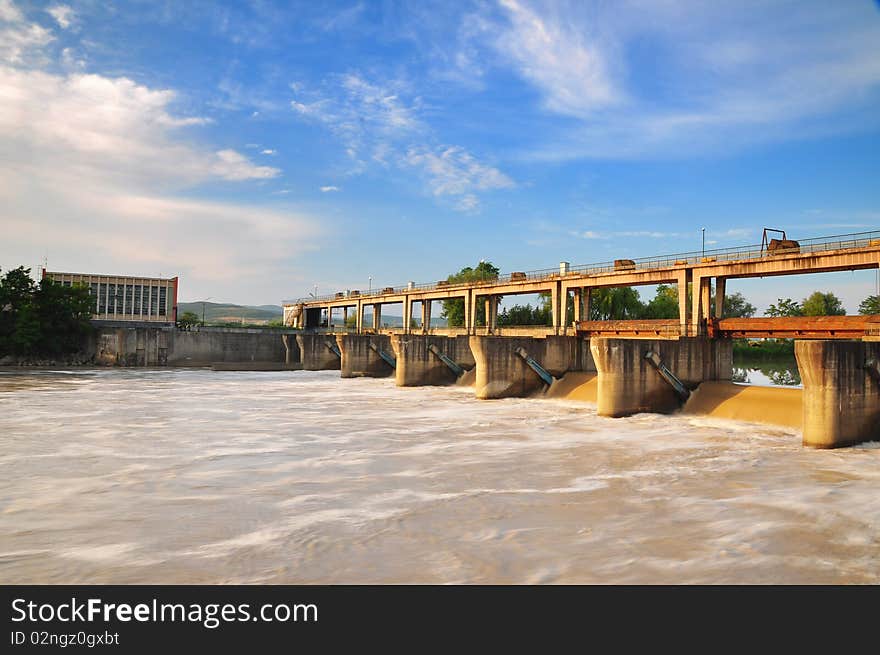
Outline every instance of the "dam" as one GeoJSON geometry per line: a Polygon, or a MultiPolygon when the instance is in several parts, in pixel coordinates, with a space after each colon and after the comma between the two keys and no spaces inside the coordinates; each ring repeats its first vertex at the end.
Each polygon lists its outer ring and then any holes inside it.
{"type": "MultiPolygon", "coordinates": [[[[513,273],[462,283],[407,284],[364,293],[354,290],[284,303],[285,324],[294,329],[301,368],[308,371],[339,370],[342,377],[393,377],[398,386],[443,385],[473,379],[476,398],[488,400],[551,393],[561,385],[596,403],[598,415],[619,418],[647,412],[665,413],[710,406],[708,391],[693,398],[695,391],[729,383],[732,375],[732,338],[757,337],[794,338],[797,363],[804,384],[799,402],[789,393],[785,404],[801,416],[784,422],[801,426],[805,447],[834,448],[880,439],[880,316],[731,319],[721,316],[727,280],[880,268],[880,231],[786,242],[782,249],[751,246],[573,267],[563,261],[557,269],[513,273]],[[589,321],[592,289],[673,283],[678,287],[679,319],[647,321],[589,321]],[[505,327],[497,324],[499,302],[503,296],[543,293],[550,297],[551,320],[548,326],[505,327]],[[437,329],[430,323],[433,302],[460,298],[465,307],[463,326],[437,329]],[[402,328],[381,328],[382,306],[398,304],[404,307],[402,328]],[[372,307],[372,325],[365,325],[365,308],[372,307]],[[478,303],[484,307],[482,324],[478,324],[478,303]],[[420,308],[421,322],[414,321],[415,306],[420,308]],[[715,303],[710,302],[714,280],[715,303]]],[[[715,407],[741,395],[745,402],[756,399],[755,393],[722,392],[715,407]]]]}

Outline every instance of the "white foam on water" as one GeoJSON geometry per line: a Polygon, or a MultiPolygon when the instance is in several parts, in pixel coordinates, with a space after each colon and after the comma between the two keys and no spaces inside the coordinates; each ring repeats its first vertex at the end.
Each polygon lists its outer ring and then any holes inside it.
{"type": "Polygon", "coordinates": [[[639,415],[625,419],[598,418],[593,404],[542,398],[477,401],[468,387],[395,388],[393,379],[340,379],[338,372],[232,372],[128,369],[120,370],[0,373],[0,582],[293,582],[481,582],[485,583],[626,582],[880,582],[876,556],[880,526],[880,442],[834,451],[806,450],[792,430],[704,417],[639,415]]]}

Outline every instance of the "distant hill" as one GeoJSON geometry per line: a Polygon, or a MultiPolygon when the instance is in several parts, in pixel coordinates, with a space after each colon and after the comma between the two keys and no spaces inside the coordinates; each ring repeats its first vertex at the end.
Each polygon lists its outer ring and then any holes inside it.
{"type": "Polygon", "coordinates": [[[192,312],[201,318],[204,304],[204,318],[206,323],[244,322],[254,324],[267,323],[281,318],[283,313],[281,306],[270,305],[252,306],[247,306],[225,303],[197,302],[178,302],[178,317],[185,312],[192,312]]]}

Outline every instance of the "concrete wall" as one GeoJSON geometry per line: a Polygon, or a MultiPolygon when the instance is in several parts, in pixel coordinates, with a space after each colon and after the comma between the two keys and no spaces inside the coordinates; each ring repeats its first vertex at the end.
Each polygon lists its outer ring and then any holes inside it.
{"type": "Polygon", "coordinates": [[[694,388],[701,382],[708,380],[730,380],[732,375],[732,340],[697,338],[682,338],[678,340],[651,340],[608,338],[592,338],[591,349],[598,373],[597,412],[601,416],[621,417],[643,412],[668,412],[678,409],[681,403],[671,386],[643,356],[649,351],[657,352],[670,371],[690,388],[694,388]]]}
{"type": "Polygon", "coordinates": [[[545,387],[544,383],[516,352],[517,348],[521,347],[554,377],[561,377],[568,371],[595,371],[588,345],[588,340],[574,336],[549,336],[545,338],[472,336],[469,342],[476,366],[475,392],[477,398],[485,399],[527,396],[545,387]]]}
{"type": "Polygon", "coordinates": [[[341,366],[340,358],[327,345],[336,343],[332,335],[304,333],[295,335],[300,353],[300,359],[303,370],[340,370],[341,366]]]}
{"type": "MultiPolygon", "coordinates": [[[[197,331],[180,331],[173,327],[136,326],[123,327],[117,326],[96,326],[93,345],[90,349],[98,366],[209,366],[216,362],[255,363],[277,362],[284,363],[288,355],[279,332],[248,329],[226,328],[203,328],[197,331]]],[[[290,353],[296,361],[300,358],[298,348],[294,342],[290,353]]]]}
{"type": "MultiPolygon", "coordinates": [[[[197,331],[186,331],[170,330],[171,345],[167,360],[169,366],[196,366],[209,365],[214,362],[285,362],[287,354],[280,332],[235,328],[203,328],[197,331]]],[[[298,360],[298,353],[293,360],[298,360]]]]}
{"type": "Polygon", "coordinates": [[[341,353],[341,377],[345,378],[360,377],[387,377],[395,375],[395,369],[388,364],[371,346],[372,345],[393,357],[394,353],[388,335],[352,335],[336,335],[336,341],[341,353]]]}
{"type": "Polygon", "coordinates": [[[795,353],[804,387],[803,398],[803,444],[810,447],[831,448],[880,439],[880,383],[872,379],[865,367],[867,360],[880,358],[880,343],[870,342],[818,340],[814,341],[797,340],[795,344],[795,353]]]}
{"type": "Polygon", "coordinates": [[[411,335],[391,335],[390,340],[397,362],[395,375],[397,386],[447,385],[455,383],[458,377],[438,356],[429,350],[429,346],[433,345],[442,353],[466,370],[472,369],[476,364],[470,349],[469,338],[465,335],[448,337],[442,336],[411,335]]]}
{"type": "Polygon", "coordinates": [[[173,340],[175,330],[170,328],[158,328],[136,327],[128,328],[115,327],[95,329],[95,363],[102,366],[123,366],[127,367],[146,366],[164,366],[168,364],[169,347],[173,340]]]}

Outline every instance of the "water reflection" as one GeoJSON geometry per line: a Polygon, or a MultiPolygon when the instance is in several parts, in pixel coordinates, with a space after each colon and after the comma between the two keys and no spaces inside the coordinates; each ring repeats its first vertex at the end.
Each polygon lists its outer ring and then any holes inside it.
{"type": "Polygon", "coordinates": [[[795,358],[773,360],[737,359],[734,363],[732,380],[736,382],[764,386],[800,386],[802,382],[795,358]]]}

